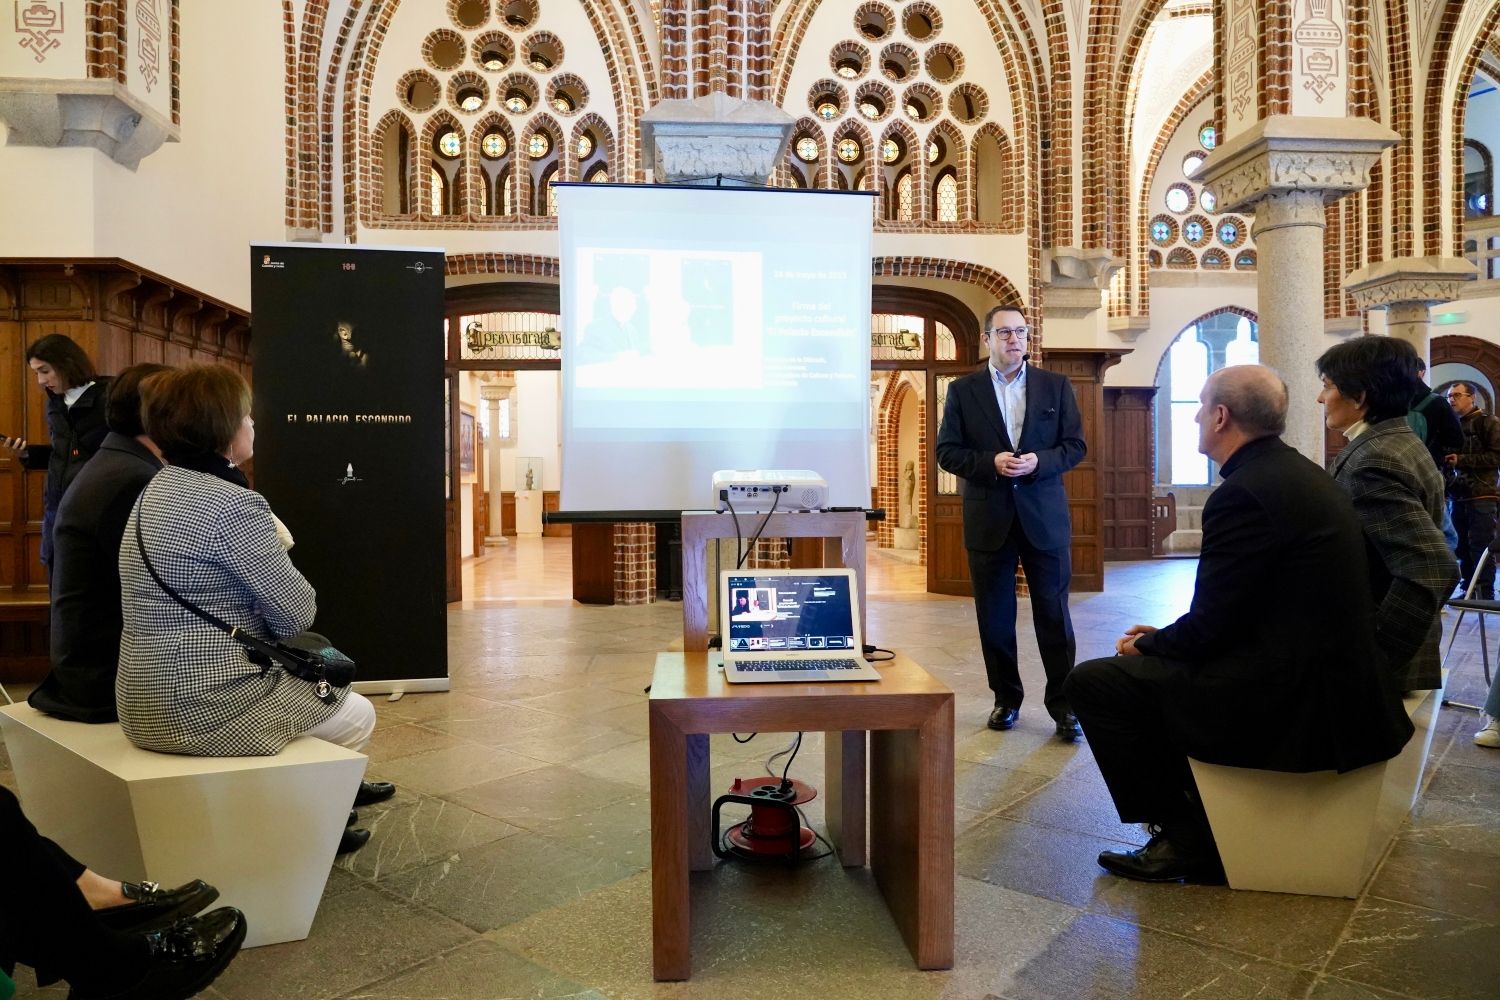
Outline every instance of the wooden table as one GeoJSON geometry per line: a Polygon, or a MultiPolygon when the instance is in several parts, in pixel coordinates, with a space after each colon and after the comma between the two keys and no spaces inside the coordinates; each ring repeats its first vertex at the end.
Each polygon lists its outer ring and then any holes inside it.
{"type": "Polygon", "coordinates": [[[653,972],[656,980],[683,980],[690,976],[689,872],[712,866],[708,733],[826,731],[824,787],[829,835],[845,867],[865,864],[865,738],[868,731],[871,753],[869,861],[877,883],[919,969],[948,969],[953,962],[953,692],[903,655],[877,665],[882,681],[794,684],[728,684],[707,653],[658,653],[649,705],[653,927],[653,972]]]}

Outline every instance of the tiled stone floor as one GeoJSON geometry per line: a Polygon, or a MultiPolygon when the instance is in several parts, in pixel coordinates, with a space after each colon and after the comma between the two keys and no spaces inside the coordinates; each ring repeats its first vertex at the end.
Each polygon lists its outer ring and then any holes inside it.
{"type": "MultiPolygon", "coordinates": [[[[1500,753],[1471,745],[1474,713],[1444,710],[1422,802],[1359,900],[1342,900],[1130,883],[1104,874],[1092,860],[1100,848],[1141,842],[1139,830],[1118,824],[1087,747],[1058,744],[1039,705],[1029,703],[1016,730],[1002,735],[982,728],[989,703],[969,601],[874,587],[869,640],[905,651],[956,689],[957,961],[951,973],[915,970],[866,870],[845,870],[828,858],[792,872],[727,865],[694,877],[694,979],[657,985],[650,978],[649,828],[645,697],[655,652],[681,638],[679,604],[596,609],[538,596],[522,603],[485,598],[450,612],[451,693],[380,702],[369,771],[401,786],[393,802],[364,812],[373,842],[335,867],[309,940],[244,952],[207,995],[222,998],[843,998],[1315,998],[1321,1000],[1488,998],[1500,995],[1500,753]]],[[[1080,658],[1104,654],[1124,625],[1170,621],[1190,594],[1194,561],[1110,565],[1106,593],[1073,597],[1080,658]]],[[[738,774],[755,774],[788,737],[764,733],[745,746],[713,740],[715,787],[738,774]]],[[[1451,695],[1482,701],[1476,638],[1460,637],[1451,695]]],[[[821,738],[807,738],[791,772],[817,783],[821,775],[821,738]]],[[[1034,696],[1040,691],[1041,667],[1022,630],[1026,680],[1034,696]]],[[[0,783],[14,784],[0,755],[0,783]]],[[[23,973],[21,996],[38,995],[23,973]]],[[[808,815],[821,828],[821,802],[808,815]]]]}

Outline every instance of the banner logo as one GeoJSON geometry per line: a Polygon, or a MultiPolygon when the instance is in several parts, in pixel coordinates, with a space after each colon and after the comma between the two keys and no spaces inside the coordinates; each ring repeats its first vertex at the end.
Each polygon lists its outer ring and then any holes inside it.
{"type": "Polygon", "coordinates": [[[419,275],[438,269],[420,260],[418,260],[407,266],[407,269],[419,275]]]}
{"type": "Polygon", "coordinates": [[[273,260],[269,253],[262,256],[261,265],[262,269],[284,269],[286,264],[282,261],[273,260]]]}

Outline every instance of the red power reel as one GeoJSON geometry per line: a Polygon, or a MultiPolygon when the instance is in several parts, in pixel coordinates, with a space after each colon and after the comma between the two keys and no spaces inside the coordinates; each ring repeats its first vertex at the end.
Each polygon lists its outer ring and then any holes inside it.
{"type": "Polygon", "coordinates": [[[722,859],[759,860],[781,857],[791,864],[796,863],[802,850],[812,846],[816,838],[813,831],[801,825],[797,807],[814,799],[817,793],[813,787],[797,779],[769,777],[736,778],[728,792],[714,801],[711,831],[713,852],[722,859]],[[727,846],[721,846],[720,827],[720,810],[725,803],[750,805],[751,814],[745,821],[730,827],[723,839],[727,846]]]}

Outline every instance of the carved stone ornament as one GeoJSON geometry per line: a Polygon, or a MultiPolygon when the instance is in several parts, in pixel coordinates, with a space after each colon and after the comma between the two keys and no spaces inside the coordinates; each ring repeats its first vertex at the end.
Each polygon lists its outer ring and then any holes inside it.
{"type": "Polygon", "coordinates": [[[745,101],[716,92],[693,100],[668,100],[658,104],[641,117],[644,166],[651,169],[657,183],[722,183],[737,186],[765,186],[786,151],[795,119],[777,106],[767,101],[745,101]]]}
{"type": "Polygon", "coordinates": [[[12,78],[0,80],[0,118],[8,126],[8,145],[54,147],[79,146],[96,148],[118,163],[134,171],[142,159],[157,150],[164,142],[178,142],[180,129],[131,96],[125,88],[114,81],[101,80],[12,78]]]}
{"type": "Polygon", "coordinates": [[[1399,141],[1396,132],[1368,119],[1274,116],[1261,120],[1211,153],[1196,175],[1216,197],[1219,212],[1252,212],[1256,204],[1270,195],[1291,191],[1317,191],[1325,204],[1368,186],[1370,169],[1379,159],[1381,152],[1399,141]]]}
{"type": "Polygon", "coordinates": [[[1128,343],[1132,343],[1149,330],[1151,325],[1150,315],[1131,315],[1129,316],[1117,316],[1109,318],[1109,329],[1111,333],[1128,343]]]}
{"type": "Polygon", "coordinates": [[[1463,258],[1431,256],[1402,258],[1379,262],[1354,271],[1345,278],[1344,287],[1361,310],[1381,309],[1399,304],[1416,303],[1431,305],[1459,299],[1464,282],[1477,280],[1477,269],[1473,263],[1463,258]]]}

